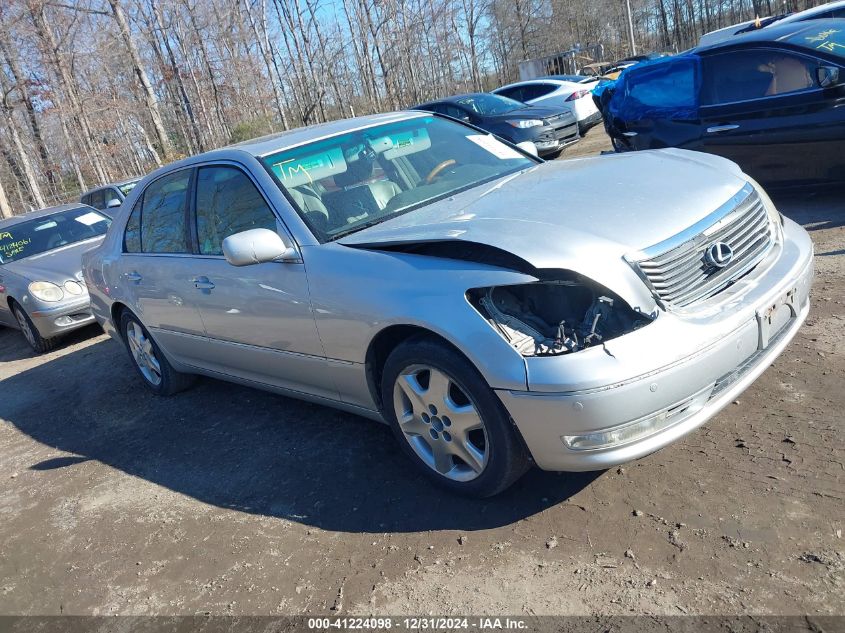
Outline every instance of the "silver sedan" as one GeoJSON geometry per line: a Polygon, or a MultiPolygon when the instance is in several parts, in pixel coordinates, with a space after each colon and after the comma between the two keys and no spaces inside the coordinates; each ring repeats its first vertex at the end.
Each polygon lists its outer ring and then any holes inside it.
{"type": "Polygon", "coordinates": [[[88,206],[77,203],[44,209],[9,219],[0,221],[0,324],[19,329],[33,349],[39,353],[51,350],[64,334],[95,322],[89,307],[89,297],[81,274],[81,255],[85,251],[100,244],[111,222],[110,218],[88,206]]]}
{"type": "Polygon", "coordinates": [[[492,496],[515,481],[533,463],[547,470],[597,470],[642,457],[696,429],[742,392],[781,353],[806,317],[812,273],[812,243],[804,230],[779,214],[765,192],[732,163],[716,157],[671,149],[547,163],[474,128],[427,113],[399,113],[342,121],[259,139],[171,164],[146,177],[128,197],[101,247],[84,255],[84,271],[97,321],[126,348],[145,386],[165,396],[187,387],[195,373],[225,379],[325,404],[389,423],[404,451],[430,478],[455,492],[492,496]]]}

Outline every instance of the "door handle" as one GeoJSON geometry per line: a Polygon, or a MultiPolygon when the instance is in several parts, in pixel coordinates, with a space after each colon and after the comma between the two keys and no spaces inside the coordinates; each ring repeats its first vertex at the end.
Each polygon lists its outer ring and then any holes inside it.
{"type": "Polygon", "coordinates": [[[634,137],[638,135],[638,133],[633,131],[630,131],[626,132],[622,132],[622,135],[626,137],[634,137]]]}
{"type": "Polygon", "coordinates": [[[196,288],[202,290],[210,290],[215,288],[215,284],[208,279],[207,277],[203,276],[192,278],[192,282],[196,288]]]}
{"type": "Polygon", "coordinates": [[[727,124],[723,125],[708,127],[706,131],[711,134],[724,132],[736,129],[740,127],[739,125],[735,124],[727,124]]]}
{"type": "Polygon", "coordinates": [[[142,276],[138,273],[134,271],[129,273],[128,274],[127,272],[125,276],[127,280],[134,283],[138,283],[142,280],[142,276]]]}

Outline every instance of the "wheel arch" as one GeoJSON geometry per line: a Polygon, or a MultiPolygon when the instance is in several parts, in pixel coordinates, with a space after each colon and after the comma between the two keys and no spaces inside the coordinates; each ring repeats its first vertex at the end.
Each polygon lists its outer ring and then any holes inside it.
{"type": "Polygon", "coordinates": [[[437,340],[446,345],[465,358],[483,375],[474,362],[455,345],[443,336],[430,329],[421,326],[408,324],[393,324],[379,331],[370,342],[365,357],[365,368],[368,387],[375,403],[381,409],[383,405],[381,394],[381,384],[385,362],[393,350],[401,344],[413,339],[429,338],[437,340]]]}
{"type": "Polygon", "coordinates": [[[122,339],[124,334],[121,332],[120,323],[124,311],[132,311],[124,303],[117,301],[110,306],[109,312],[112,324],[122,339]]]}

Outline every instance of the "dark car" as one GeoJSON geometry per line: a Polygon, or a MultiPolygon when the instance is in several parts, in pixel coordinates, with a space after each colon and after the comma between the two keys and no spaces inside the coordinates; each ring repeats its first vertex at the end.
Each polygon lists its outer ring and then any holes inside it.
{"type": "Polygon", "coordinates": [[[99,210],[113,209],[120,206],[129,193],[141,179],[136,177],[131,179],[101,186],[90,190],[84,193],[80,198],[80,202],[93,207],[99,210]]]}
{"type": "Polygon", "coordinates": [[[566,146],[579,140],[578,124],[575,117],[570,109],[559,106],[533,106],[502,96],[485,93],[474,93],[454,96],[415,106],[411,109],[439,113],[474,125],[515,144],[528,141],[534,143],[540,156],[556,155],[566,146]]]}
{"type": "Polygon", "coordinates": [[[734,160],[752,177],[771,186],[788,186],[845,181],[845,20],[816,20],[766,28],[671,58],[644,63],[625,72],[617,82],[593,93],[605,117],[605,126],[617,151],[675,147],[708,152],[734,160]]]}

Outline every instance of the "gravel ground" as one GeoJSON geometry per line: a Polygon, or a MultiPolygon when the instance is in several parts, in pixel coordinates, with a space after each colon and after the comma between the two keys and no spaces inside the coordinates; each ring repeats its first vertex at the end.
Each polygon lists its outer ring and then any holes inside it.
{"type": "MultiPolygon", "coordinates": [[[[782,211],[809,229],[815,242],[817,275],[809,321],[783,355],[740,399],[704,427],[673,446],[623,468],[577,475],[531,472],[513,488],[493,500],[469,501],[442,494],[411,470],[385,427],[344,413],[209,379],[173,399],[158,399],[143,391],[122,348],[93,327],[74,335],[56,352],[33,358],[18,333],[0,328],[0,614],[424,614],[495,613],[520,614],[845,614],[845,504],[845,456],[842,427],[845,396],[845,215],[840,194],[778,198],[782,211]]],[[[606,136],[597,127],[563,158],[609,148],[606,136]]]]}

